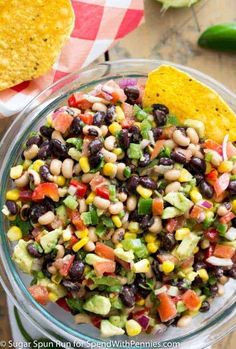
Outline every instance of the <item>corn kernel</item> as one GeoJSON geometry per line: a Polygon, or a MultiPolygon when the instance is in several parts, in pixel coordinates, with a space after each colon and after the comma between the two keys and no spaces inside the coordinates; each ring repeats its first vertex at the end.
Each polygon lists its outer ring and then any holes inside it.
{"type": "Polygon", "coordinates": [[[96,195],[94,192],[91,192],[86,199],[85,202],[87,205],[92,204],[96,195]]]}
{"type": "Polygon", "coordinates": [[[22,165],[18,165],[13,167],[12,167],[10,171],[10,178],[12,179],[16,179],[20,177],[21,177],[23,171],[23,167],[22,165]]]}
{"type": "Polygon", "coordinates": [[[152,243],[156,241],[156,236],[150,233],[149,233],[145,235],[145,238],[144,238],[147,243],[152,243]]]}
{"type": "Polygon", "coordinates": [[[195,254],[199,252],[199,248],[200,247],[196,246],[193,251],[194,255],[195,254]]]}
{"type": "Polygon", "coordinates": [[[149,196],[150,198],[153,192],[151,189],[146,188],[142,187],[144,186],[138,185],[136,189],[137,192],[145,199],[149,198],[149,196]]]}
{"type": "Polygon", "coordinates": [[[6,196],[6,198],[7,200],[16,201],[19,199],[20,195],[20,193],[18,189],[14,189],[7,191],[6,196]]]}
{"type": "Polygon", "coordinates": [[[137,222],[130,222],[128,226],[128,230],[132,233],[138,233],[139,231],[139,223],[137,222]]]}
{"type": "Polygon", "coordinates": [[[124,151],[120,148],[115,148],[113,151],[113,153],[117,155],[118,156],[122,154],[123,152],[124,151]]]}
{"type": "Polygon", "coordinates": [[[120,228],[122,225],[122,223],[118,215],[113,215],[112,218],[112,220],[114,224],[117,228],[120,228]]]}
{"type": "Polygon", "coordinates": [[[88,159],[88,157],[82,156],[79,161],[79,164],[81,168],[84,173],[88,173],[90,171],[90,167],[88,159]]]}
{"type": "Polygon", "coordinates": [[[203,282],[207,282],[209,278],[209,276],[206,269],[202,268],[203,269],[199,269],[197,273],[198,273],[199,277],[201,278],[203,282]]]}
{"type": "Polygon", "coordinates": [[[45,163],[45,162],[41,160],[38,160],[34,161],[32,165],[32,169],[36,171],[37,172],[39,172],[40,167],[44,165],[45,163]]]}
{"type": "Polygon", "coordinates": [[[137,237],[137,235],[133,233],[127,232],[126,234],[125,232],[124,239],[136,239],[137,237]]]}
{"type": "Polygon", "coordinates": [[[120,106],[116,106],[116,120],[119,122],[123,121],[125,119],[125,115],[121,107],[120,106]]]}
{"type": "Polygon", "coordinates": [[[65,185],[66,181],[66,180],[63,176],[59,175],[60,176],[54,176],[54,181],[57,185],[61,187],[65,185]]]}
{"type": "Polygon", "coordinates": [[[136,273],[148,273],[150,270],[150,263],[148,259],[143,259],[139,261],[135,263],[134,263],[133,267],[133,271],[136,273]]]}
{"type": "Polygon", "coordinates": [[[145,303],[145,301],[142,297],[140,300],[136,301],[136,304],[140,306],[143,306],[145,303]]]}
{"type": "Polygon", "coordinates": [[[192,174],[190,172],[183,168],[180,173],[180,175],[178,179],[179,182],[187,182],[191,180],[192,178],[192,174]]]}
{"type": "Polygon", "coordinates": [[[58,299],[58,295],[57,295],[53,292],[49,292],[48,297],[49,301],[54,302],[56,302],[58,299]]]}
{"type": "Polygon", "coordinates": [[[200,202],[198,201],[202,200],[202,196],[199,191],[195,188],[190,191],[190,196],[191,200],[195,203],[200,202]]]}
{"type": "Polygon", "coordinates": [[[89,240],[89,238],[87,237],[82,238],[80,241],[79,241],[74,244],[72,248],[74,252],[78,252],[84,245],[86,245],[89,240]]]}
{"type": "Polygon", "coordinates": [[[113,135],[115,135],[119,132],[120,132],[122,128],[120,124],[116,122],[113,122],[108,128],[110,133],[113,135]]]}
{"type": "Polygon", "coordinates": [[[76,230],[75,235],[80,239],[84,238],[88,236],[88,229],[84,229],[84,230],[77,231],[76,230]]]}
{"type": "Polygon", "coordinates": [[[24,160],[23,165],[23,170],[26,170],[31,166],[32,162],[31,160],[24,160]]]}
{"type": "Polygon", "coordinates": [[[108,162],[104,165],[103,169],[103,173],[106,177],[107,176],[114,178],[116,174],[117,170],[117,166],[115,164],[108,162]]]}
{"type": "Polygon", "coordinates": [[[177,229],[175,235],[175,239],[178,240],[182,240],[190,234],[190,229],[188,228],[180,228],[182,229],[177,229]]]}
{"type": "Polygon", "coordinates": [[[127,321],[125,325],[126,331],[128,336],[135,336],[141,333],[142,329],[141,325],[136,321],[132,319],[131,319],[127,321]]]}
{"type": "Polygon", "coordinates": [[[150,253],[152,253],[150,254],[154,253],[159,249],[160,245],[158,242],[152,242],[147,244],[147,248],[149,252],[150,253]]]}
{"type": "Polygon", "coordinates": [[[236,199],[232,201],[232,210],[235,214],[236,213],[236,199]]]}
{"type": "Polygon", "coordinates": [[[7,235],[8,239],[11,241],[17,241],[21,239],[23,235],[22,232],[22,231],[19,227],[15,226],[13,226],[8,230],[7,235]]]}
{"type": "Polygon", "coordinates": [[[167,274],[171,273],[174,269],[175,268],[175,264],[171,261],[167,261],[169,260],[165,261],[164,261],[161,266],[162,271],[166,274],[167,274]]]}
{"type": "Polygon", "coordinates": [[[220,173],[231,172],[233,168],[233,163],[232,161],[224,160],[226,161],[222,161],[220,165],[218,166],[218,170],[220,173]]]}
{"type": "Polygon", "coordinates": [[[195,278],[197,275],[197,273],[193,271],[190,272],[186,274],[186,279],[192,282],[195,278]]]}

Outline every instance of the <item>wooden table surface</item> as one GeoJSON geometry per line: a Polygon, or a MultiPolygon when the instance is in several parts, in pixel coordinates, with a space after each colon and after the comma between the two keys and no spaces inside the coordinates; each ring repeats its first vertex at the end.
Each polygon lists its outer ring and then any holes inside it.
{"type": "MultiPolygon", "coordinates": [[[[167,60],[177,63],[183,64],[197,69],[208,74],[216,79],[236,93],[236,55],[232,54],[212,52],[207,50],[202,49],[197,46],[197,40],[200,33],[210,25],[220,23],[236,20],[236,0],[202,0],[192,8],[174,10],[174,9],[169,10],[164,14],[160,14],[160,5],[154,0],[145,0],[145,22],[135,31],[122,40],[114,47],[110,51],[110,56],[111,60],[126,58],[153,58],[167,60]]],[[[0,288],[0,340],[6,340],[11,339],[11,336],[4,294],[0,288]]],[[[235,349],[234,340],[236,340],[236,332],[231,334],[214,346],[214,349],[235,349]]],[[[1,120],[0,127],[0,131],[2,134],[14,118],[1,120]]]]}

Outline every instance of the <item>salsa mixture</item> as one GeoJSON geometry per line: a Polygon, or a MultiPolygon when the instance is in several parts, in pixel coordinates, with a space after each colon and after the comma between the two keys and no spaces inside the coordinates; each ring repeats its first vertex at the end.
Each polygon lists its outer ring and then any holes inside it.
{"type": "Polygon", "coordinates": [[[78,92],[71,95],[68,100],[68,105],[62,106],[51,113],[39,131],[30,135],[22,150],[22,160],[11,169],[12,188],[6,192],[6,202],[2,210],[11,223],[7,233],[8,239],[15,243],[12,259],[22,271],[33,276],[29,292],[42,305],[54,302],[74,315],[77,323],[89,323],[100,329],[102,336],[122,335],[135,336],[143,332],[154,334],[172,325],[179,327],[187,326],[195,314],[208,311],[214,298],[224,294],[224,284],[231,278],[236,278],[235,252],[236,244],[236,146],[225,137],[222,145],[205,137],[204,125],[200,120],[186,119],[183,124],[168,110],[168,105],[156,104],[145,108],[142,103],[144,87],[140,81],[129,78],[119,82],[109,81],[86,93],[78,92]]]}

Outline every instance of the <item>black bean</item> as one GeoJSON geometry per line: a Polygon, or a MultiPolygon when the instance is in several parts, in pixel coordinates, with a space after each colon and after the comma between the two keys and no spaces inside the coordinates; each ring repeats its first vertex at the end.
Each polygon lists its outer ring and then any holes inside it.
{"type": "Polygon", "coordinates": [[[48,181],[51,175],[50,171],[47,165],[42,165],[39,169],[39,173],[41,177],[44,181],[48,181]]]}
{"type": "Polygon", "coordinates": [[[96,153],[98,154],[92,155],[89,157],[89,163],[92,168],[95,168],[100,165],[101,162],[103,158],[103,155],[100,153],[96,153]]]}
{"type": "Polygon", "coordinates": [[[41,135],[45,137],[46,138],[51,138],[52,132],[55,130],[51,127],[42,126],[41,125],[40,130],[41,135]]]}
{"type": "Polygon", "coordinates": [[[126,102],[133,105],[139,97],[140,93],[138,87],[134,86],[128,86],[124,88],[124,92],[127,97],[127,98],[126,102]]]}
{"type": "Polygon", "coordinates": [[[105,120],[106,124],[108,124],[112,123],[115,119],[116,114],[116,110],[114,105],[111,105],[107,107],[107,111],[106,113],[105,120]]]}
{"type": "Polygon", "coordinates": [[[80,280],[82,278],[84,271],[85,266],[83,262],[79,260],[76,260],[73,264],[69,272],[69,275],[72,280],[77,281],[75,280],[80,280]]]}
{"type": "Polygon", "coordinates": [[[94,128],[93,127],[89,127],[88,130],[88,135],[95,137],[99,136],[98,135],[98,131],[94,128]]]}
{"type": "Polygon", "coordinates": [[[144,177],[140,177],[140,184],[145,187],[150,189],[154,189],[152,190],[156,189],[156,182],[150,178],[146,176],[144,177]]]}
{"type": "Polygon", "coordinates": [[[81,289],[81,284],[77,283],[79,282],[73,282],[68,280],[64,280],[63,279],[62,284],[68,291],[77,292],[81,289]]]}
{"type": "Polygon", "coordinates": [[[153,113],[154,119],[156,122],[158,126],[164,126],[166,123],[167,119],[166,114],[162,111],[157,109],[155,110],[154,108],[153,113]]]}
{"type": "Polygon", "coordinates": [[[160,157],[159,164],[159,165],[168,166],[170,166],[174,164],[174,162],[171,158],[163,157],[161,159],[160,157]]]}
{"type": "Polygon", "coordinates": [[[152,107],[154,110],[159,110],[166,114],[169,114],[169,110],[168,107],[162,104],[153,104],[152,107]]]}
{"type": "Polygon", "coordinates": [[[135,280],[135,285],[137,286],[138,290],[138,294],[142,296],[144,298],[146,298],[150,292],[151,291],[147,283],[146,278],[146,277],[141,274],[137,274],[135,280]]]}
{"type": "Polygon", "coordinates": [[[41,145],[43,140],[42,141],[42,137],[38,135],[39,136],[33,136],[27,140],[26,145],[28,147],[32,145],[33,144],[37,144],[35,145],[39,146],[41,145]]]}
{"type": "Polygon", "coordinates": [[[46,207],[48,211],[53,211],[54,213],[55,208],[55,204],[53,200],[49,198],[46,197],[42,202],[41,204],[45,206],[46,207]]]}
{"type": "Polygon", "coordinates": [[[151,129],[151,130],[153,134],[154,139],[155,141],[159,140],[159,139],[161,136],[163,132],[163,129],[159,127],[158,127],[151,129]]]}
{"type": "Polygon", "coordinates": [[[148,229],[154,222],[154,218],[147,214],[148,215],[144,215],[141,220],[140,223],[140,228],[144,230],[148,229]]]}
{"type": "Polygon", "coordinates": [[[217,278],[221,278],[224,274],[224,269],[221,267],[215,267],[213,271],[214,276],[217,278]]]}
{"type": "Polygon", "coordinates": [[[205,312],[209,311],[210,307],[210,306],[209,302],[205,300],[206,301],[203,301],[201,306],[199,310],[201,312],[205,312]]]}
{"type": "Polygon", "coordinates": [[[199,185],[200,183],[204,178],[204,176],[199,174],[197,174],[193,177],[196,179],[196,184],[199,185]]]}
{"type": "Polygon", "coordinates": [[[203,268],[206,268],[206,263],[202,262],[204,261],[200,261],[198,262],[193,265],[193,269],[196,271],[203,268]]]}
{"type": "Polygon", "coordinates": [[[123,149],[127,149],[129,147],[130,143],[130,138],[129,133],[127,129],[122,129],[119,134],[118,139],[119,144],[123,149]]]}
{"type": "Polygon", "coordinates": [[[165,250],[169,251],[173,249],[176,244],[176,240],[175,239],[174,234],[170,233],[166,233],[162,236],[161,241],[161,247],[165,250]]]}
{"type": "Polygon", "coordinates": [[[203,282],[201,278],[197,275],[193,281],[192,283],[192,287],[194,288],[198,288],[202,286],[203,284],[203,282]]]}
{"type": "Polygon", "coordinates": [[[131,142],[134,143],[139,143],[142,137],[141,138],[141,133],[139,127],[135,125],[132,125],[128,130],[129,133],[131,137],[131,142]]]}
{"type": "Polygon", "coordinates": [[[94,125],[99,127],[103,125],[104,124],[106,115],[105,112],[99,111],[98,111],[94,114],[93,123],[94,125]]]}
{"type": "Polygon", "coordinates": [[[138,289],[137,285],[133,283],[134,284],[130,285],[130,289],[132,290],[134,294],[137,294],[138,293],[138,289]]]}
{"type": "Polygon", "coordinates": [[[153,260],[152,265],[151,263],[152,270],[154,273],[157,279],[158,280],[162,280],[162,276],[160,271],[159,269],[159,265],[160,265],[158,261],[157,260],[153,260]]]}
{"type": "Polygon", "coordinates": [[[120,296],[122,303],[126,306],[130,308],[134,306],[135,302],[135,296],[133,290],[128,286],[123,286],[119,296],[120,296]]]}
{"type": "Polygon", "coordinates": [[[199,189],[202,195],[207,198],[210,199],[212,198],[214,194],[214,190],[212,186],[213,185],[211,185],[204,180],[202,180],[199,185],[199,189]]]}
{"type": "Polygon", "coordinates": [[[236,267],[235,266],[233,267],[225,273],[226,275],[234,279],[236,279],[236,267]]]}
{"type": "Polygon", "coordinates": [[[42,253],[40,253],[34,243],[31,243],[27,245],[27,250],[30,255],[36,258],[40,258],[42,257],[42,253]]]}
{"type": "Polygon", "coordinates": [[[214,296],[212,297],[216,296],[216,295],[218,291],[218,286],[216,285],[210,285],[209,290],[210,290],[211,296],[214,296]]]}
{"type": "Polygon", "coordinates": [[[183,164],[187,163],[186,162],[186,158],[184,154],[180,152],[176,151],[172,151],[170,156],[172,160],[173,160],[178,163],[183,164]]]}
{"type": "Polygon", "coordinates": [[[233,218],[231,221],[232,226],[235,228],[236,228],[236,218],[233,218]]]}
{"type": "Polygon", "coordinates": [[[82,133],[83,123],[79,117],[75,117],[72,122],[69,130],[69,134],[71,134],[75,136],[79,136],[82,133]]]}
{"type": "Polygon", "coordinates": [[[67,107],[65,111],[66,111],[66,113],[72,116],[76,115],[75,114],[75,112],[72,108],[68,107],[67,107]]]}
{"type": "Polygon", "coordinates": [[[185,137],[186,135],[186,128],[184,127],[177,126],[176,129],[180,131],[181,131],[181,132],[185,137]]]}
{"type": "Polygon", "coordinates": [[[133,175],[128,179],[127,184],[127,189],[129,192],[130,193],[135,193],[136,191],[137,186],[139,185],[139,181],[140,179],[138,175],[133,175]]]}
{"type": "Polygon", "coordinates": [[[135,211],[130,212],[129,217],[129,221],[138,222],[140,222],[142,220],[142,216],[138,215],[138,211],[137,210],[133,210],[135,211]]]}
{"type": "Polygon", "coordinates": [[[175,286],[177,286],[179,290],[184,291],[186,291],[188,288],[186,284],[187,283],[182,280],[181,280],[177,282],[176,282],[175,286]]]}
{"type": "Polygon", "coordinates": [[[103,145],[102,141],[99,139],[95,139],[93,140],[89,143],[89,144],[88,148],[91,155],[95,155],[96,154],[102,149],[103,145]]]}
{"type": "Polygon", "coordinates": [[[56,139],[52,139],[50,142],[51,147],[53,155],[59,158],[61,158],[63,159],[68,157],[67,149],[65,145],[63,143],[56,139]]]}
{"type": "Polygon", "coordinates": [[[236,193],[236,180],[232,180],[234,181],[230,181],[228,188],[227,188],[231,195],[235,195],[236,193]]]}
{"type": "Polygon", "coordinates": [[[147,166],[150,162],[150,154],[146,152],[145,152],[140,160],[139,159],[138,165],[139,167],[143,167],[147,166]]]}
{"type": "Polygon", "coordinates": [[[39,150],[37,155],[39,159],[45,160],[46,159],[51,155],[51,149],[50,144],[46,144],[48,145],[41,146],[39,150]]]}
{"type": "Polygon", "coordinates": [[[30,213],[29,217],[33,224],[37,223],[40,216],[41,216],[48,211],[48,208],[41,203],[33,203],[30,208],[30,213]]]}
{"type": "Polygon", "coordinates": [[[206,163],[204,159],[201,159],[197,157],[192,157],[188,165],[188,167],[191,173],[196,174],[204,174],[206,170],[206,163]]]}
{"type": "Polygon", "coordinates": [[[18,208],[15,202],[10,200],[7,200],[6,203],[6,205],[10,213],[10,214],[15,215],[17,214],[18,210],[18,208]]]}

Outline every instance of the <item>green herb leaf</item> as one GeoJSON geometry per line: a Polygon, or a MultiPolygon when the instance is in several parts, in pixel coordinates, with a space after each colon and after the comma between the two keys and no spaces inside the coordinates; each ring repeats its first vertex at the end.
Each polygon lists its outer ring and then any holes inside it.
{"type": "Polygon", "coordinates": [[[71,310],[73,310],[73,311],[81,313],[84,312],[83,308],[83,304],[84,302],[80,299],[71,298],[67,298],[66,301],[71,310]]]}
{"type": "Polygon", "coordinates": [[[13,225],[14,225],[18,226],[21,230],[23,234],[23,236],[27,236],[32,227],[31,223],[28,221],[22,221],[19,216],[16,216],[16,219],[10,223],[13,225]]]}
{"type": "Polygon", "coordinates": [[[76,149],[80,151],[81,149],[82,151],[83,140],[80,138],[70,138],[66,140],[67,143],[72,144],[74,145],[76,149]]]}
{"type": "Polygon", "coordinates": [[[175,115],[171,114],[168,114],[167,116],[167,120],[166,124],[169,125],[174,125],[179,126],[180,124],[179,120],[178,119],[175,115]]]}

